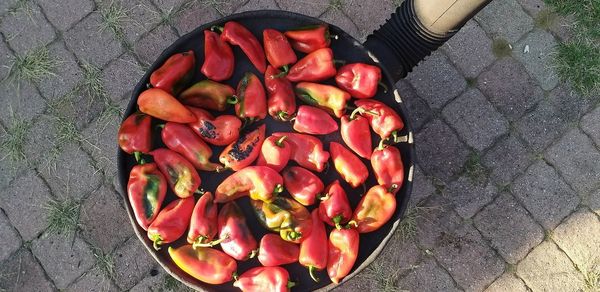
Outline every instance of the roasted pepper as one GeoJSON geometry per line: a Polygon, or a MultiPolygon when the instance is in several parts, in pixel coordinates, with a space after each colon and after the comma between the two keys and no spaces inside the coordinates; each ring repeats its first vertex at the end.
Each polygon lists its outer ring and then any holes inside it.
{"type": "Polygon", "coordinates": [[[306,103],[326,109],[329,112],[339,118],[344,114],[347,101],[351,98],[350,94],[334,86],[315,83],[301,82],[296,85],[295,91],[297,96],[306,103]]]}
{"type": "Polygon", "coordinates": [[[381,70],[379,67],[362,63],[355,63],[342,66],[338,71],[335,79],[338,86],[352,95],[353,97],[361,99],[368,98],[372,98],[377,92],[378,85],[382,84],[381,81],[381,70]]]}
{"type": "Polygon", "coordinates": [[[192,196],[194,192],[198,189],[201,183],[201,179],[193,165],[182,156],[176,152],[165,148],[161,148],[155,150],[150,153],[153,157],[155,162],[167,180],[170,187],[177,196],[181,198],[186,198],[192,196]]]}
{"type": "Polygon", "coordinates": [[[137,223],[146,231],[150,225],[158,214],[166,195],[167,187],[166,179],[158,169],[155,163],[147,163],[140,165],[135,165],[131,170],[127,187],[129,201],[132,207],[137,223]]]}
{"type": "Polygon", "coordinates": [[[214,198],[211,192],[205,192],[196,203],[191,218],[189,230],[187,236],[187,241],[195,247],[208,247],[213,246],[223,241],[219,239],[213,241],[218,231],[218,226],[217,221],[218,215],[217,204],[213,202],[214,198]]]}
{"type": "Polygon", "coordinates": [[[234,202],[229,202],[222,207],[218,217],[218,221],[219,237],[225,239],[219,244],[224,252],[235,259],[240,261],[255,257],[258,251],[258,246],[256,241],[246,223],[246,219],[238,205],[234,202]]]}
{"type": "Polygon", "coordinates": [[[281,238],[287,241],[298,243],[302,242],[306,237],[310,235],[312,227],[312,220],[310,214],[306,208],[294,200],[285,197],[277,196],[269,203],[257,200],[251,200],[251,204],[259,220],[263,226],[272,231],[280,233],[281,238]]]}
{"type": "Polygon", "coordinates": [[[360,108],[353,111],[351,115],[344,115],[341,119],[341,128],[340,132],[343,140],[348,147],[361,157],[366,159],[370,159],[372,152],[372,147],[371,134],[368,120],[362,116],[358,114],[361,110],[360,108]]]}
{"type": "Polygon", "coordinates": [[[396,207],[396,200],[395,195],[391,192],[395,189],[394,187],[387,189],[380,185],[376,185],[369,189],[369,191],[362,198],[355,209],[353,214],[352,221],[356,222],[357,226],[356,230],[360,233],[366,233],[374,231],[378,229],[386,223],[394,214],[396,207]]]}
{"type": "Polygon", "coordinates": [[[163,65],[151,74],[150,79],[150,83],[153,87],[161,89],[173,95],[177,95],[191,80],[194,74],[195,60],[194,52],[190,50],[186,52],[176,54],[168,58],[163,65]]]}
{"type": "Polygon", "coordinates": [[[328,186],[325,196],[321,198],[321,202],[319,206],[319,213],[321,220],[332,226],[334,226],[338,229],[341,229],[341,224],[347,223],[352,216],[352,211],[346,193],[337,179],[333,183],[328,186]]]}
{"type": "Polygon", "coordinates": [[[260,43],[254,35],[249,30],[239,23],[232,21],[228,21],[224,26],[222,30],[221,37],[222,40],[228,42],[229,44],[239,46],[259,72],[264,73],[266,68],[266,60],[264,51],[260,43]]]}
{"type": "Polygon", "coordinates": [[[293,127],[295,131],[302,133],[317,135],[324,135],[332,133],[338,130],[338,125],[334,119],[325,111],[321,109],[311,106],[303,105],[298,108],[298,111],[293,123],[293,127]]]}
{"type": "Polygon", "coordinates": [[[397,147],[385,145],[382,142],[379,147],[374,150],[371,159],[371,164],[376,178],[379,185],[382,185],[392,193],[395,194],[403,184],[404,178],[404,168],[400,152],[397,147]]]}
{"type": "Polygon", "coordinates": [[[205,56],[201,71],[207,78],[217,81],[223,81],[228,79],[232,76],[234,69],[234,56],[231,47],[225,42],[221,38],[217,33],[205,29],[204,34],[204,48],[205,56]]]}
{"type": "Polygon", "coordinates": [[[331,40],[329,29],[327,24],[321,24],[317,25],[309,26],[285,32],[285,35],[291,43],[293,48],[301,52],[306,53],[310,53],[316,50],[323,48],[329,47],[331,40]]]}
{"type": "Polygon", "coordinates": [[[250,269],[242,274],[234,283],[233,286],[237,287],[244,292],[266,291],[273,292],[286,292],[296,284],[289,281],[289,274],[286,269],[279,267],[256,267],[250,269]]]}
{"type": "Polygon", "coordinates": [[[238,139],[242,123],[236,116],[230,115],[221,115],[215,118],[207,111],[199,108],[188,107],[189,110],[192,111],[197,118],[197,121],[189,124],[192,129],[206,142],[213,145],[224,146],[232,143],[238,139]]]}
{"type": "Polygon", "coordinates": [[[322,270],[327,267],[328,251],[328,241],[324,223],[320,218],[318,209],[314,209],[311,214],[312,222],[312,230],[310,235],[305,240],[300,243],[299,263],[309,269],[309,273],[311,277],[315,282],[319,282],[319,278],[315,274],[315,270],[322,270]]]}
{"type": "Polygon", "coordinates": [[[153,246],[156,250],[160,249],[162,244],[170,243],[175,241],[181,237],[185,232],[189,225],[192,212],[194,208],[194,197],[189,197],[184,199],[177,199],[168,204],[163,210],[161,210],[155,220],[149,225],[147,232],[148,238],[153,242],[153,246]]]}
{"type": "Polygon", "coordinates": [[[307,169],[296,166],[292,166],[285,169],[282,173],[285,188],[295,200],[305,206],[311,205],[315,203],[320,195],[323,195],[324,185],[320,178],[307,169]]]}
{"type": "Polygon", "coordinates": [[[229,168],[235,171],[239,170],[251,164],[258,156],[264,140],[265,138],[265,125],[261,125],[256,129],[252,131],[243,133],[236,141],[228,145],[222,152],[219,157],[220,162],[227,168],[229,168]]]}
{"type": "Polygon", "coordinates": [[[231,281],[237,269],[237,265],[236,261],[226,254],[216,249],[203,247],[194,248],[190,245],[184,245],[177,248],[169,247],[168,251],[170,256],[175,264],[186,273],[199,280],[206,283],[216,285],[225,283],[231,281]]]}
{"type": "Polygon", "coordinates": [[[195,115],[190,111],[174,97],[164,90],[156,88],[150,88],[141,93],[138,98],[137,103],[140,111],[154,117],[167,121],[182,123],[190,123],[196,121],[195,115]]]}
{"type": "Polygon", "coordinates": [[[400,130],[404,127],[404,123],[397,113],[391,108],[381,102],[370,99],[361,99],[354,102],[356,106],[364,110],[362,115],[369,120],[370,125],[374,132],[378,134],[382,139],[386,139],[400,130]]]}
{"type": "Polygon", "coordinates": [[[296,162],[301,166],[308,169],[319,172],[323,171],[330,156],[328,152],[323,150],[323,143],[317,138],[309,135],[293,133],[277,132],[272,134],[272,136],[280,137],[287,136],[286,141],[291,145],[291,154],[290,159],[296,162]]]}
{"type": "Polygon", "coordinates": [[[212,150],[188,125],[170,122],[166,122],[161,133],[163,143],[170,149],[180,154],[188,160],[197,169],[207,171],[212,171],[219,170],[224,167],[216,163],[211,162],[212,150]]]}
{"type": "Polygon", "coordinates": [[[274,234],[265,234],[262,238],[260,242],[258,257],[259,262],[264,266],[276,266],[288,264],[298,261],[299,251],[298,245],[284,240],[274,234]]]}
{"type": "Polygon", "coordinates": [[[267,166],[271,168],[277,172],[280,172],[287,164],[290,158],[291,154],[291,146],[285,141],[288,136],[277,137],[271,136],[266,138],[262,145],[260,154],[257,160],[256,165],[263,166],[267,166]]]}
{"type": "Polygon", "coordinates": [[[364,163],[353,153],[342,145],[336,142],[330,142],[330,146],[329,148],[334,165],[336,169],[343,179],[350,184],[354,189],[365,182],[368,176],[368,170],[364,163]]]}
{"type": "Polygon", "coordinates": [[[302,81],[315,82],[323,81],[336,75],[336,69],[333,57],[333,51],[329,48],[322,48],[311,53],[301,59],[291,67],[286,77],[289,80],[293,82],[298,82],[302,81]]]}
{"type": "Polygon", "coordinates": [[[354,228],[348,226],[344,228],[332,230],[329,236],[327,270],[329,276],[333,283],[338,284],[340,280],[344,278],[350,271],[354,265],[358,254],[359,242],[359,232],[354,228]]]}
{"type": "Polygon", "coordinates": [[[215,197],[215,203],[221,203],[231,201],[243,196],[248,195],[254,200],[270,201],[277,195],[283,191],[283,179],[277,172],[270,168],[265,166],[250,166],[236,172],[228,177],[217,187],[215,197]]]}
{"type": "Polygon", "coordinates": [[[297,58],[290,44],[285,36],[280,32],[276,30],[272,29],[265,29],[263,32],[263,36],[264,48],[267,60],[273,67],[278,68],[284,67],[284,70],[286,70],[288,65],[296,63],[297,58]]]}
{"type": "Polygon", "coordinates": [[[213,81],[209,80],[203,80],[196,83],[184,91],[179,95],[179,99],[183,104],[210,110],[220,111],[224,111],[228,105],[227,101],[235,96],[235,90],[231,86],[213,81]]]}
{"type": "Polygon", "coordinates": [[[252,120],[265,118],[267,113],[267,104],[265,92],[260,80],[255,74],[247,72],[237,86],[237,96],[231,99],[229,102],[235,104],[235,111],[237,116],[241,118],[246,118],[252,120]]]}
{"type": "Polygon", "coordinates": [[[123,121],[118,132],[118,141],[120,148],[128,154],[132,154],[136,152],[146,153],[150,152],[152,146],[151,139],[151,117],[140,112],[136,112],[123,121]]]}
{"type": "Polygon", "coordinates": [[[268,66],[265,75],[265,84],[268,95],[268,113],[275,119],[286,121],[290,119],[296,110],[296,99],[292,85],[289,80],[283,77],[278,77],[281,72],[277,69],[271,66],[268,66]]]}

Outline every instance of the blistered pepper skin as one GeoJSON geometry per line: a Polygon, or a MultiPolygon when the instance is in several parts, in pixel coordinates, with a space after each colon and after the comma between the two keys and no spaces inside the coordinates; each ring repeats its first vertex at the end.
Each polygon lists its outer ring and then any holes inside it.
{"type": "Polygon", "coordinates": [[[337,229],[341,229],[341,224],[347,223],[352,216],[352,212],[347,195],[337,179],[327,187],[325,197],[321,198],[321,202],[319,206],[319,213],[321,220],[331,226],[335,226],[337,229]]]}
{"type": "Polygon", "coordinates": [[[365,182],[368,176],[368,170],[364,163],[353,153],[342,145],[336,142],[331,142],[329,148],[335,168],[345,181],[349,183],[354,189],[365,182]]]}
{"type": "Polygon", "coordinates": [[[234,202],[229,202],[222,207],[219,213],[218,218],[219,237],[224,239],[220,244],[223,251],[230,256],[239,261],[243,261],[255,256],[258,248],[257,243],[246,223],[246,219],[238,205],[234,202]]]}
{"type": "Polygon", "coordinates": [[[154,158],[156,164],[167,179],[169,186],[178,197],[183,198],[187,198],[192,196],[194,192],[198,189],[201,183],[201,179],[193,165],[182,156],[176,152],[165,148],[161,148],[155,150],[150,153],[154,158]]]}
{"type": "Polygon", "coordinates": [[[339,69],[335,78],[337,85],[342,89],[350,93],[353,97],[361,99],[370,98],[374,97],[377,92],[377,89],[381,80],[381,70],[379,67],[362,63],[354,63],[352,64],[346,64],[339,69]]]}
{"type": "Polygon", "coordinates": [[[265,234],[260,242],[258,258],[259,262],[264,266],[278,266],[293,263],[298,261],[299,251],[298,245],[281,239],[278,235],[272,234],[265,234]]]}
{"type": "Polygon", "coordinates": [[[188,125],[177,123],[167,122],[164,127],[161,133],[163,143],[170,149],[180,154],[184,157],[197,169],[207,171],[213,171],[221,169],[223,167],[216,163],[211,162],[210,159],[212,155],[212,149],[198,136],[194,132],[188,125]]]}
{"type": "Polygon", "coordinates": [[[167,187],[166,179],[158,169],[156,163],[147,163],[140,165],[135,165],[131,170],[127,187],[129,201],[132,207],[137,223],[146,231],[150,225],[158,214],[166,195],[167,187]]]}
{"type": "Polygon", "coordinates": [[[204,44],[205,59],[201,69],[201,72],[209,79],[217,81],[223,81],[228,79],[232,76],[234,69],[234,56],[231,47],[225,42],[221,38],[218,34],[209,30],[205,30],[204,33],[205,46],[204,44]]]}
{"type": "Polygon", "coordinates": [[[236,261],[226,254],[216,249],[204,247],[200,247],[194,248],[190,245],[185,245],[175,248],[169,247],[168,251],[171,258],[176,265],[185,272],[195,278],[205,283],[216,285],[225,283],[231,281],[237,269],[237,265],[236,261]]]}
{"type": "Polygon", "coordinates": [[[194,206],[194,198],[192,197],[182,199],[177,199],[168,204],[163,210],[161,210],[155,220],[149,225],[147,232],[148,238],[153,242],[155,250],[159,250],[161,245],[173,242],[180,238],[185,232],[189,225],[194,206]]]}
{"type": "Polygon", "coordinates": [[[388,222],[395,212],[397,202],[396,201],[395,195],[390,192],[384,186],[376,185],[371,188],[362,198],[355,209],[352,220],[355,221],[358,225],[356,229],[359,233],[366,233],[374,231],[378,229],[386,223],[388,222]]]}
{"type": "Polygon", "coordinates": [[[216,119],[207,111],[199,108],[187,107],[197,117],[197,121],[188,124],[192,129],[197,134],[206,142],[213,145],[222,146],[229,145],[238,139],[242,123],[236,116],[230,115],[219,115],[216,119]]]}
{"type": "Polygon", "coordinates": [[[262,145],[261,150],[257,160],[256,165],[261,166],[267,166],[278,172],[279,172],[287,165],[291,155],[291,147],[287,141],[286,142],[287,136],[279,137],[271,136],[266,138],[262,145]]]}
{"type": "Polygon", "coordinates": [[[330,156],[329,152],[324,150],[322,142],[317,138],[309,135],[293,133],[277,132],[272,134],[272,136],[280,137],[287,136],[286,140],[291,147],[291,154],[290,159],[296,162],[301,166],[308,169],[319,172],[323,171],[330,156]]]}
{"type": "Polygon", "coordinates": [[[323,194],[324,185],[320,178],[307,169],[297,166],[292,166],[285,169],[282,173],[285,188],[295,200],[305,206],[313,205],[317,200],[318,196],[323,194]]]}
{"type": "Polygon", "coordinates": [[[292,285],[289,281],[289,274],[286,269],[279,267],[256,267],[250,269],[242,274],[234,283],[233,286],[237,287],[244,292],[257,292],[261,291],[278,292],[287,292],[292,285]]]}
{"type": "Polygon", "coordinates": [[[400,151],[397,147],[390,145],[387,146],[379,147],[375,149],[371,158],[371,164],[378,184],[383,186],[394,194],[400,189],[404,181],[404,166],[402,160],[400,151]]]}
{"type": "Polygon", "coordinates": [[[215,197],[215,203],[221,203],[228,202],[247,195],[254,200],[259,200],[269,202],[273,200],[275,196],[282,191],[283,178],[278,173],[269,167],[263,166],[249,166],[234,173],[228,177],[217,187],[215,197]]]}
{"type": "Polygon", "coordinates": [[[329,47],[331,41],[330,37],[329,28],[327,24],[321,24],[308,27],[301,28],[285,32],[285,35],[291,43],[293,48],[298,51],[305,53],[310,53],[319,49],[329,47]]]}
{"type": "Polygon", "coordinates": [[[195,59],[194,52],[191,50],[189,51],[176,54],[168,58],[163,65],[151,74],[150,79],[150,83],[153,87],[162,89],[170,94],[177,95],[182,89],[186,87],[188,82],[190,82],[193,76],[195,64],[195,59]]]}
{"type": "Polygon", "coordinates": [[[181,93],[178,98],[183,104],[190,106],[197,107],[209,110],[223,111],[227,108],[228,104],[227,100],[235,96],[235,89],[228,85],[219,83],[211,80],[203,80],[196,83],[181,93]]]}
{"type": "Polygon", "coordinates": [[[174,97],[164,90],[157,88],[151,88],[142,92],[139,96],[137,102],[140,111],[154,117],[167,121],[182,123],[190,123],[196,121],[195,115],[190,111],[174,97]]]}
{"type": "Polygon", "coordinates": [[[262,125],[252,131],[244,133],[234,142],[228,145],[222,152],[219,157],[220,162],[227,168],[237,171],[253,163],[257,158],[265,138],[265,132],[266,126],[262,125]]]}
{"type": "Polygon", "coordinates": [[[320,218],[318,209],[314,209],[311,214],[312,222],[312,228],[311,233],[305,240],[300,243],[299,263],[308,268],[312,279],[316,282],[319,282],[319,278],[314,274],[316,270],[322,270],[327,267],[328,251],[328,239],[324,223],[320,218]]]}
{"type": "Polygon", "coordinates": [[[359,241],[359,234],[357,230],[353,228],[343,228],[341,229],[336,229],[332,230],[329,236],[327,271],[329,276],[333,283],[338,284],[344,277],[348,275],[354,265],[355,262],[358,255],[359,241]]]}
{"type": "Polygon", "coordinates": [[[151,141],[151,117],[140,112],[136,112],[123,121],[118,132],[118,141],[120,148],[128,154],[132,154],[135,152],[147,153],[151,151],[152,144],[151,141]]]}
{"type": "Polygon", "coordinates": [[[279,232],[282,239],[296,243],[302,242],[306,237],[310,235],[312,228],[312,219],[310,214],[306,208],[292,199],[279,196],[274,198],[270,203],[252,199],[251,204],[256,214],[259,221],[263,226],[272,231],[279,232]]]}

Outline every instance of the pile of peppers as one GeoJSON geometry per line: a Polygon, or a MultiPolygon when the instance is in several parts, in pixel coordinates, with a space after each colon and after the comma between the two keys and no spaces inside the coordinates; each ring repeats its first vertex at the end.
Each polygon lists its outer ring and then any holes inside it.
{"type": "Polygon", "coordinates": [[[333,283],[338,283],[350,273],[358,256],[361,234],[378,230],[390,220],[396,211],[396,194],[402,187],[405,177],[402,154],[395,144],[403,141],[400,133],[405,125],[394,109],[374,99],[381,87],[384,91],[381,69],[373,64],[339,62],[330,47],[333,38],[326,23],[285,31],[270,29],[262,30],[262,42],[240,22],[229,21],[204,32],[204,47],[172,55],[150,75],[147,88],[138,96],[136,112],[124,120],[118,132],[118,144],[123,151],[135,158],[127,187],[128,198],[137,224],[145,231],[157,250],[168,244],[168,254],[179,268],[199,281],[216,285],[229,282],[243,291],[287,291],[295,285],[284,265],[300,263],[315,282],[320,281],[317,271],[325,272],[333,283]],[[239,48],[253,67],[238,80],[232,80],[236,62],[232,46],[239,48]],[[206,190],[201,181],[205,173],[225,173],[217,189],[206,190]],[[258,220],[268,233],[258,239],[248,225],[249,220],[258,220]],[[238,263],[256,257],[262,266],[238,271],[238,263]],[[362,187],[365,191],[358,203],[346,194],[346,189],[362,187]],[[237,202],[246,196],[255,216],[249,218],[237,202]],[[267,129],[263,119],[268,119],[294,130],[267,129]],[[339,179],[324,182],[321,173],[336,172],[339,179]],[[367,188],[365,184],[371,172],[378,184],[367,188]],[[379,144],[373,148],[372,132],[379,136],[379,144]],[[339,131],[342,142],[327,138],[339,131]],[[195,58],[200,51],[204,58],[195,58]]]}

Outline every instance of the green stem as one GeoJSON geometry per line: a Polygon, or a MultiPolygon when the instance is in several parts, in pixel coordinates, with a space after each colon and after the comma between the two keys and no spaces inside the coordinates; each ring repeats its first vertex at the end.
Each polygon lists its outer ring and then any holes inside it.
{"type": "Polygon", "coordinates": [[[383,143],[389,139],[381,139],[376,149],[377,150],[382,150],[387,146],[385,145],[387,144],[383,143]]]}
{"type": "Polygon", "coordinates": [[[212,247],[219,244],[225,240],[229,238],[229,236],[227,235],[223,237],[206,243],[204,243],[202,242],[208,238],[205,236],[200,236],[195,240],[193,244],[193,248],[200,247],[212,247]]]}
{"type": "Polygon", "coordinates": [[[333,222],[336,228],[336,229],[340,230],[342,228],[340,224],[343,219],[343,215],[339,214],[341,215],[334,216],[332,219],[332,223],[333,222]]]}
{"type": "Polygon", "coordinates": [[[275,143],[275,145],[282,148],[284,147],[283,143],[287,138],[287,136],[283,136],[279,138],[275,143]]]}
{"type": "Polygon", "coordinates": [[[347,223],[349,224],[345,224],[347,225],[343,227],[346,229],[354,228],[358,227],[358,223],[356,221],[352,220],[347,223]]]}
{"type": "Polygon", "coordinates": [[[287,235],[287,238],[290,240],[295,240],[301,237],[301,233],[299,232],[294,231],[290,231],[287,235]]]}
{"type": "Polygon", "coordinates": [[[351,120],[352,120],[356,119],[356,115],[364,113],[365,110],[361,107],[357,107],[359,108],[354,109],[351,114],[349,118],[351,120]]]}
{"type": "Polygon", "coordinates": [[[222,33],[224,29],[223,27],[219,26],[215,26],[217,25],[213,26],[209,29],[214,32],[215,31],[219,31],[217,32],[222,33]]]}
{"type": "Polygon", "coordinates": [[[385,94],[386,93],[388,92],[388,88],[387,85],[380,80],[379,79],[378,85],[383,88],[385,94]]]}
{"type": "Polygon", "coordinates": [[[388,193],[392,193],[393,192],[397,189],[398,189],[399,186],[396,184],[392,184],[388,190],[388,193]]]}
{"type": "Polygon", "coordinates": [[[235,105],[235,104],[239,103],[239,99],[236,95],[232,95],[232,96],[227,97],[226,102],[229,104],[235,105]]]}
{"type": "Polygon", "coordinates": [[[162,245],[163,241],[160,235],[156,234],[155,234],[149,238],[153,241],[153,248],[158,251],[159,250],[162,248],[160,246],[162,245]]]}
{"type": "Polygon", "coordinates": [[[316,195],[316,198],[321,201],[325,201],[325,200],[329,199],[329,195],[328,193],[322,194],[324,193],[320,193],[316,195]]]}
{"type": "Polygon", "coordinates": [[[342,66],[346,64],[347,62],[344,60],[340,60],[334,59],[333,61],[334,65],[342,65],[342,66]]]}
{"type": "Polygon", "coordinates": [[[280,184],[277,184],[274,189],[273,191],[273,195],[277,195],[283,192],[284,191],[284,187],[280,184]]]}
{"type": "Polygon", "coordinates": [[[205,191],[204,190],[200,188],[201,189],[198,189],[193,193],[199,195],[203,195],[207,192],[205,191]]]}
{"type": "Polygon", "coordinates": [[[289,115],[284,111],[279,111],[277,114],[277,116],[280,120],[285,121],[289,120],[289,115]]]}
{"type": "Polygon", "coordinates": [[[318,282],[321,280],[315,275],[316,267],[311,265],[309,266],[308,267],[310,277],[314,280],[312,281],[318,282]]]}
{"type": "Polygon", "coordinates": [[[289,290],[291,288],[297,285],[295,284],[297,283],[288,280],[288,282],[286,286],[289,290]]]}
{"type": "Polygon", "coordinates": [[[255,249],[251,251],[249,255],[249,258],[253,258],[257,256],[259,251],[258,249],[255,249]]]}
{"type": "Polygon", "coordinates": [[[136,162],[141,165],[145,164],[145,162],[142,156],[142,153],[138,151],[137,151],[133,153],[135,158],[136,162]]]}

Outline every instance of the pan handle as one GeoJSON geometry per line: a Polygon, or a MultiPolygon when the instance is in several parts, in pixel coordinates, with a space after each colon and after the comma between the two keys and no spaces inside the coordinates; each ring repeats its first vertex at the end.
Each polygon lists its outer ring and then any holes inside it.
{"type": "Polygon", "coordinates": [[[405,0],[401,5],[381,27],[368,36],[364,46],[375,55],[396,81],[404,77],[422,60],[442,45],[456,33],[463,25],[492,0],[405,0]]]}

